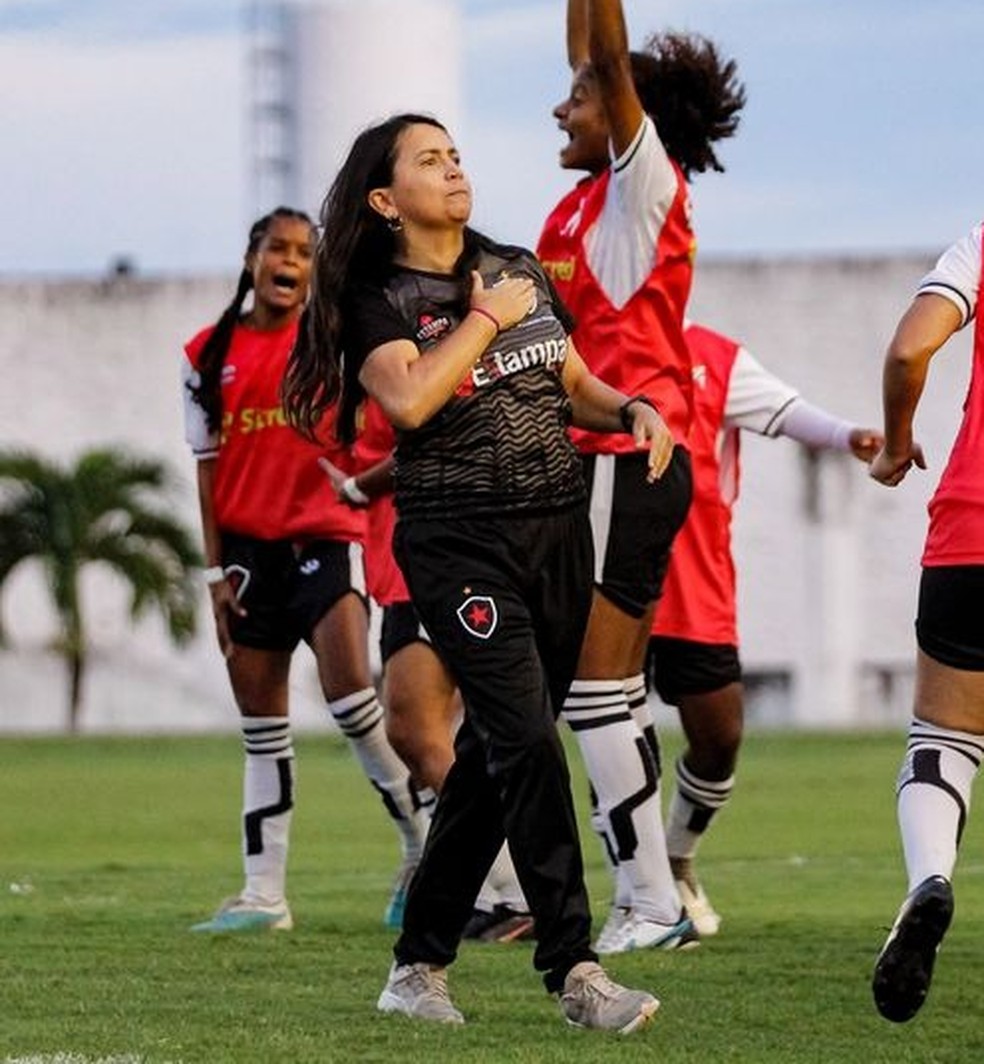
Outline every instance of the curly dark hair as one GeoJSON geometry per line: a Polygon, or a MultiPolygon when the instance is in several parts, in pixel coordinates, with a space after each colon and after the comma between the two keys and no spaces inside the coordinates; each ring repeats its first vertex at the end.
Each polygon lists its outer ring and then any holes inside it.
{"type": "Polygon", "coordinates": [[[644,110],[652,117],[668,154],[678,163],[688,180],[695,173],[713,170],[723,173],[724,169],[713,148],[714,143],[733,136],[739,125],[740,113],[746,102],[746,88],[738,78],[736,61],[722,57],[715,43],[696,33],[662,32],[652,34],[646,41],[642,51],[633,51],[630,56],[633,79],[644,110]]]}

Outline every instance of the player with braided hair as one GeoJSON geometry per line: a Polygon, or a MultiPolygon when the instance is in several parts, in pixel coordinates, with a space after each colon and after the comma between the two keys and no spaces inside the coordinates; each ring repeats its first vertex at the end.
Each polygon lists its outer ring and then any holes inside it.
{"type": "Polygon", "coordinates": [[[337,501],[316,462],[325,453],[344,465],[348,458],[334,440],[329,413],[314,442],[300,438],[287,424],[280,403],[280,385],[308,293],[314,244],[314,226],[305,214],[282,206],[253,224],[235,297],[215,325],[199,332],[187,345],[184,365],[186,436],[195,456],[209,590],[218,639],[241,718],[245,749],[243,828],[245,883],[241,892],[195,930],[218,932],[291,929],[292,919],[284,891],[294,784],[294,758],[288,711],[288,678],[293,652],[302,638],[312,647],[329,711],[351,745],[402,835],[405,862],[416,864],[427,827],[407,769],[389,744],[369,668],[367,613],[362,565],[363,517],[337,501]],[[252,308],[242,309],[252,291],[252,308]]]}

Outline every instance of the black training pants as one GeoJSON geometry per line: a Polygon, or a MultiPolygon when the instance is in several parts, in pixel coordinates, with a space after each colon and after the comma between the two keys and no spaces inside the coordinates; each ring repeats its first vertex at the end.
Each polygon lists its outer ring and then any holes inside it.
{"type": "Polygon", "coordinates": [[[410,886],[402,931],[394,952],[399,963],[423,961],[443,966],[453,961],[474,900],[505,837],[518,874],[535,920],[537,944],[534,960],[550,991],[559,990],[572,965],[595,957],[590,948],[590,916],[569,775],[556,721],[575,670],[591,603],[594,552],[585,508],[543,516],[400,521],[394,547],[419,615],[461,690],[467,711],[456,739],[456,757],[439,799],[419,869],[410,886]]]}

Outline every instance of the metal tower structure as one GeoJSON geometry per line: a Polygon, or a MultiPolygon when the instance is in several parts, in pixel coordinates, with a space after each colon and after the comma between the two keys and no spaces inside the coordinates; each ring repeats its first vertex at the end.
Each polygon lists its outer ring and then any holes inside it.
{"type": "Polygon", "coordinates": [[[249,0],[247,7],[247,79],[250,203],[254,217],[281,202],[315,214],[355,134],[370,123],[402,110],[435,112],[454,129],[461,115],[461,21],[457,0],[249,0]]]}
{"type": "Polygon", "coordinates": [[[294,110],[291,101],[290,59],[286,27],[288,16],[287,4],[281,0],[249,0],[246,6],[246,90],[248,105],[247,128],[250,184],[248,198],[252,218],[256,217],[282,203],[289,203],[296,183],[294,170],[296,155],[294,110]]]}

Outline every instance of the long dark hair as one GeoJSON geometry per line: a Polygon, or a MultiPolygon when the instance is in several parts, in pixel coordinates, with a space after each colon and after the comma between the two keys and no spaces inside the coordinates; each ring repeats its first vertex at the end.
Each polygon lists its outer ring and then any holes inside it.
{"type": "Polygon", "coordinates": [[[336,434],[346,442],[355,436],[355,416],[360,396],[355,379],[343,382],[342,323],[341,302],[346,289],[384,278],[397,249],[395,236],[379,213],[369,207],[368,196],[373,189],[391,186],[399,138],[406,128],[422,123],[445,131],[445,127],[432,116],[404,112],[366,129],[356,139],[323,202],[320,214],[321,230],[315,252],[310,301],[304,313],[295,347],[289,359],[282,389],[282,403],[288,421],[307,437],[314,438],[318,423],[329,406],[341,397],[336,423],[336,434]]]}
{"type": "Polygon", "coordinates": [[[715,142],[733,136],[739,125],[740,113],[746,102],[745,87],[738,78],[735,60],[724,60],[714,43],[701,35],[667,32],[650,35],[641,52],[632,52],[630,56],[633,79],[644,110],[652,117],[667,152],[680,166],[688,180],[695,173],[712,169],[723,173],[724,169],[712,146],[715,142]]]}
{"type": "MultiPolygon", "coordinates": [[[[198,363],[199,381],[197,386],[188,385],[193,398],[204,410],[209,429],[214,432],[220,430],[222,418],[221,381],[222,369],[227,356],[234,330],[240,318],[245,297],[253,288],[252,272],[245,265],[239,277],[234,297],[222,314],[202,348],[198,363]]],[[[257,251],[274,221],[278,219],[300,220],[313,227],[313,222],[306,213],[286,206],[279,206],[256,221],[250,227],[246,252],[247,257],[257,251]]]]}

